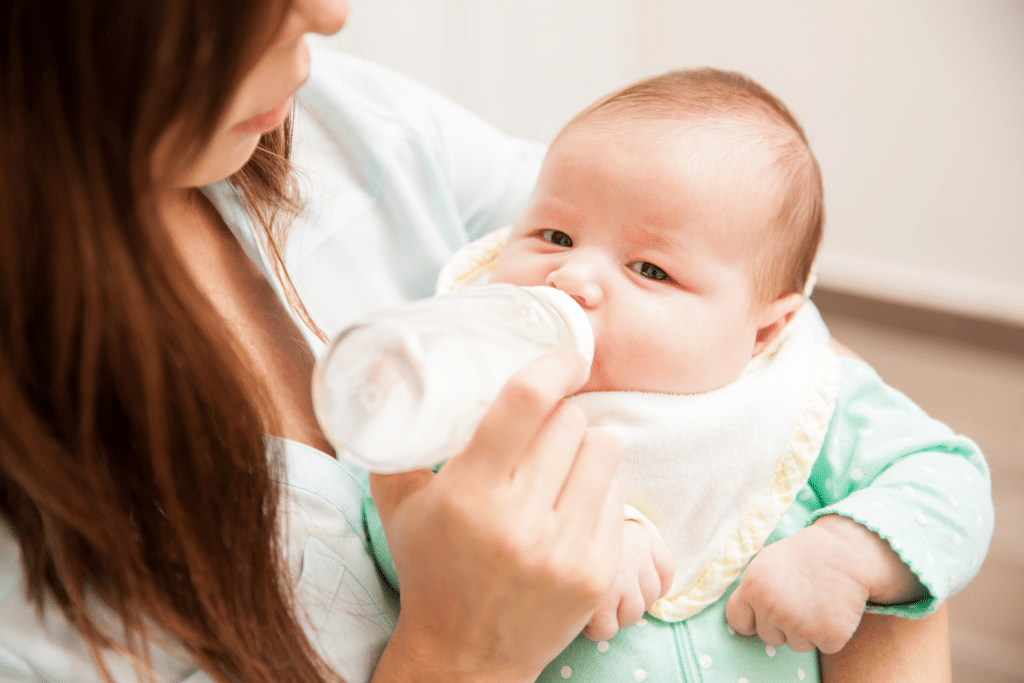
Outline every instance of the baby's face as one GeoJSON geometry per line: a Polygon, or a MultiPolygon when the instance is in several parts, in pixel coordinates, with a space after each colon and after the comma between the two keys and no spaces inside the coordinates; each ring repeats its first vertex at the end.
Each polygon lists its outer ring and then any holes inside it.
{"type": "Polygon", "coordinates": [[[672,138],[628,139],[610,135],[600,124],[584,123],[567,132],[550,150],[529,206],[515,226],[491,276],[491,282],[553,286],[572,296],[583,307],[594,329],[596,344],[591,376],[583,391],[622,390],[693,394],[721,387],[738,377],[754,353],[762,306],[756,306],[751,272],[758,211],[725,190],[728,184],[684,152],[684,146],[672,138]]]}

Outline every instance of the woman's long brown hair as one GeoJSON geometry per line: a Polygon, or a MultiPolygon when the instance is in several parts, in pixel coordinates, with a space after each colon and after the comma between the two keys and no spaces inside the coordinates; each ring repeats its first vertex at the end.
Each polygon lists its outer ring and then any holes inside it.
{"type": "MultiPolygon", "coordinates": [[[[247,0],[66,0],[62,2],[9,1],[0,33],[0,510],[19,539],[31,599],[41,608],[51,599],[88,641],[98,665],[103,648],[117,648],[149,676],[147,638],[170,636],[215,680],[251,683],[330,680],[298,623],[279,548],[277,462],[267,456],[261,384],[240,360],[221,320],[190,278],[157,218],[151,165],[158,141],[172,124],[188,123],[183,138],[201,142],[209,137],[238,85],[284,17],[282,2],[247,0]],[[97,623],[91,593],[119,615],[128,637],[114,637],[97,623]]],[[[270,235],[275,203],[288,198],[285,134],[265,135],[257,156],[235,179],[270,235]]]]}

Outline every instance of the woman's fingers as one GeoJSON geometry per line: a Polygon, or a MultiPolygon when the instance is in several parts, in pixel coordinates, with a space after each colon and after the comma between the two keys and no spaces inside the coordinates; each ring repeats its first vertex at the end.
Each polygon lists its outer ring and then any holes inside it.
{"type": "Polygon", "coordinates": [[[466,450],[452,460],[461,468],[480,468],[499,478],[508,478],[518,465],[527,449],[534,441],[539,431],[563,398],[579,389],[586,380],[589,371],[586,361],[580,354],[570,351],[553,351],[540,357],[513,375],[484,417],[466,450]]]}
{"type": "Polygon", "coordinates": [[[608,532],[606,516],[610,513],[607,509],[611,498],[618,500],[619,506],[614,512],[618,523],[615,528],[621,537],[622,511],[621,492],[611,491],[612,482],[621,457],[621,447],[618,440],[610,433],[599,429],[588,429],[567,479],[555,504],[557,513],[569,534],[592,540],[608,532]],[[603,511],[596,519],[591,511],[603,511]]]}
{"type": "Polygon", "coordinates": [[[556,407],[548,419],[541,427],[533,442],[528,446],[514,470],[513,477],[523,489],[529,491],[533,500],[546,509],[552,509],[562,492],[566,480],[582,447],[587,431],[587,418],[579,407],[563,400],[556,407]]]}

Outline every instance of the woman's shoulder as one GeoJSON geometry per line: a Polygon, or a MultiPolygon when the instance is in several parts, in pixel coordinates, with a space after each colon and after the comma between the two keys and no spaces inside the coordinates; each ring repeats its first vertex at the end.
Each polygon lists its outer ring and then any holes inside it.
{"type": "Polygon", "coordinates": [[[310,37],[311,56],[310,77],[299,93],[299,106],[320,125],[340,136],[359,136],[372,146],[374,138],[388,138],[391,134],[418,139],[430,149],[445,149],[444,153],[456,157],[495,156],[502,160],[506,157],[527,157],[532,181],[546,148],[539,143],[507,135],[460,104],[414,79],[371,61],[341,51],[327,39],[314,39],[310,37]]]}
{"type": "Polygon", "coordinates": [[[340,50],[324,39],[310,36],[311,65],[309,79],[300,92],[300,99],[303,105],[317,109],[334,108],[341,104],[357,107],[361,115],[388,119],[414,125],[417,120],[430,121],[433,110],[457,106],[438,93],[413,79],[377,63],[340,50]]]}

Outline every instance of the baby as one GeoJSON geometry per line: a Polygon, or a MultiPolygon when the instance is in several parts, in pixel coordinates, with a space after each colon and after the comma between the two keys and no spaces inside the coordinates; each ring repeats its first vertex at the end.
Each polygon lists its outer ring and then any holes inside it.
{"type": "MultiPolygon", "coordinates": [[[[530,204],[513,229],[469,246],[441,276],[441,288],[455,288],[473,280],[556,287],[573,297],[587,313],[597,341],[590,379],[575,400],[592,425],[614,432],[624,444],[619,476],[630,504],[619,580],[585,632],[598,643],[581,636],[548,667],[541,679],[697,681],[818,680],[817,649],[836,653],[853,634],[865,609],[922,617],[972,577],[984,556],[993,525],[988,472],[976,445],[929,418],[859,361],[836,356],[828,346],[829,333],[805,296],[824,218],[820,171],[798,123],[776,98],[743,75],[706,69],[671,73],[636,84],[600,100],[571,120],[551,145],[530,204]],[[656,619],[640,619],[646,606],[656,619]],[[664,558],[666,544],[676,566],[664,558]]],[[[387,555],[378,523],[368,514],[377,552],[387,555]]]]}

